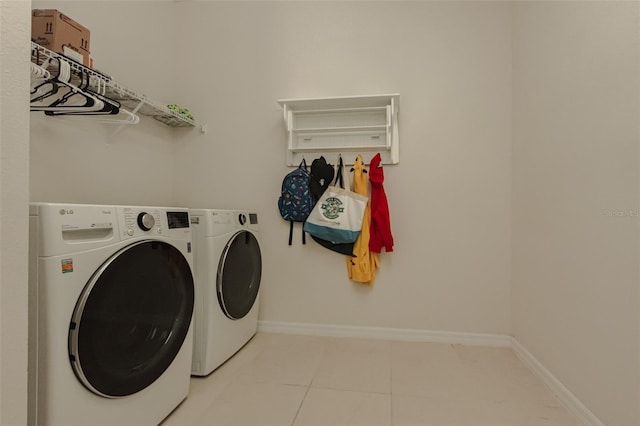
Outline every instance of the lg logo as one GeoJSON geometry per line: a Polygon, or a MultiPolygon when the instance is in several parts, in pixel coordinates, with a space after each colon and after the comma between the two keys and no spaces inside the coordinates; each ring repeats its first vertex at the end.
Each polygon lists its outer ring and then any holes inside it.
{"type": "Polygon", "coordinates": [[[71,209],[60,209],[59,214],[62,215],[68,214],[72,214],[75,212],[71,209]]]}

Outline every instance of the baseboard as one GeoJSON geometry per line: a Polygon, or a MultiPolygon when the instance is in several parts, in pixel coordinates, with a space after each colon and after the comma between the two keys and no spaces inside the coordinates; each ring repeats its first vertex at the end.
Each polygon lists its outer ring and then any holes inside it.
{"type": "Polygon", "coordinates": [[[273,321],[258,321],[258,331],[276,333],[339,337],[363,338],[407,341],[416,341],[483,346],[506,347],[511,346],[511,337],[507,335],[475,333],[470,333],[408,329],[373,327],[300,323],[296,323],[273,321]]]}
{"type": "Polygon", "coordinates": [[[511,346],[516,354],[550,389],[567,409],[580,420],[581,423],[586,426],[605,426],[602,422],[547,369],[518,341],[514,338],[511,338],[511,346]]]}
{"type": "Polygon", "coordinates": [[[357,326],[297,323],[274,321],[258,321],[258,332],[337,337],[364,338],[403,341],[416,341],[482,346],[505,347],[511,347],[519,358],[546,384],[564,406],[586,426],[605,426],[602,422],[582,403],[516,339],[508,335],[477,333],[469,333],[407,329],[357,326]]]}

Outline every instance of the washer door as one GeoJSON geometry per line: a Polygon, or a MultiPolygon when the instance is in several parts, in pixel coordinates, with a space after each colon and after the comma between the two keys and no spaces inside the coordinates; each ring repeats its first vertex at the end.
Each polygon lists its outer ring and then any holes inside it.
{"type": "Polygon", "coordinates": [[[70,325],[69,338],[69,353],[72,366],[76,375],[86,387],[96,394],[114,398],[127,396],[146,388],[164,373],[181,349],[191,322],[194,303],[194,284],[190,266],[181,252],[172,245],[159,241],[142,241],[121,249],[105,262],[86,285],[76,305],[70,325]]]}
{"type": "Polygon", "coordinates": [[[233,235],[227,244],[221,256],[217,276],[217,293],[220,306],[227,317],[234,320],[240,319],[247,315],[253,306],[257,298],[260,285],[262,268],[260,247],[256,238],[250,231],[240,231],[233,235]]]}

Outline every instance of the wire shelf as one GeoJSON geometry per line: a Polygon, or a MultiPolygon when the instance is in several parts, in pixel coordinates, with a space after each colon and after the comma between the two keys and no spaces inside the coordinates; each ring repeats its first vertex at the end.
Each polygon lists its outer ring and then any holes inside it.
{"type": "MultiPolygon", "coordinates": [[[[169,108],[129,88],[114,80],[107,74],[87,67],[64,55],[56,53],[34,42],[31,42],[31,62],[39,66],[43,64],[48,58],[54,58],[66,61],[75,72],[79,75],[89,76],[89,87],[93,90],[103,91],[104,95],[118,102],[124,107],[135,113],[149,116],[171,127],[192,127],[197,126],[195,120],[169,108]]],[[[54,74],[57,70],[54,64],[50,71],[54,74]]],[[[204,132],[205,126],[201,125],[201,131],[204,132]]]]}

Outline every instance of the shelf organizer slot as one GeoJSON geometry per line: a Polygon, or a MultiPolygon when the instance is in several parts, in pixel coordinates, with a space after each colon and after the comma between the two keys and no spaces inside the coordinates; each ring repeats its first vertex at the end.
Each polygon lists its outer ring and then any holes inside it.
{"type": "Polygon", "coordinates": [[[287,134],[287,165],[297,166],[303,158],[310,160],[312,156],[325,155],[328,161],[337,158],[337,154],[342,154],[347,163],[352,163],[357,154],[370,155],[380,152],[383,164],[395,164],[399,162],[397,117],[399,98],[398,94],[385,95],[360,96],[328,98],[279,100],[278,103],[282,106],[287,134]]]}
{"type": "MultiPolygon", "coordinates": [[[[338,153],[343,153],[346,151],[341,147],[302,147],[297,150],[297,152],[306,153],[306,152],[311,153],[325,152],[338,153]]],[[[357,146],[355,145],[349,148],[352,150],[355,150],[359,152],[362,151],[366,151],[371,149],[371,145],[365,145],[357,146]]]]}
{"type": "Polygon", "coordinates": [[[372,130],[386,130],[388,126],[386,125],[373,125],[369,126],[362,126],[328,127],[304,128],[293,129],[293,133],[316,132],[350,132],[372,130]]]}
{"type": "Polygon", "coordinates": [[[381,106],[377,107],[372,107],[350,108],[340,108],[328,109],[302,110],[298,111],[299,115],[309,114],[330,113],[345,113],[354,112],[377,111],[382,111],[386,110],[386,106],[381,106]]]}
{"type": "Polygon", "coordinates": [[[173,127],[192,127],[196,126],[200,127],[201,132],[205,133],[206,125],[198,125],[194,120],[175,111],[168,109],[167,107],[152,100],[145,95],[130,89],[114,80],[109,76],[96,70],[94,70],[72,60],[65,56],[54,52],[31,41],[31,62],[39,66],[49,57],[66,61],[70,66],[72,70],[78,73],[84,72],[89,76],[90,86],[94,90],[97,86],[106,87],[105,96],[118,102],[124,107],[133,112],[152,117],[157,120],[173,127]]]}

